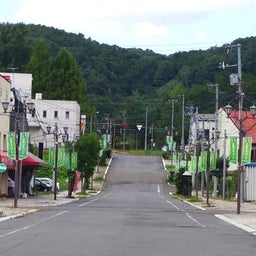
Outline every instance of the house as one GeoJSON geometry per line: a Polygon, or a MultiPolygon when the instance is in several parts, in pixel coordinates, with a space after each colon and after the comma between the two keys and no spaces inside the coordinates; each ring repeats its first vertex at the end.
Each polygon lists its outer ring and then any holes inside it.
{"type": "Polygon", "coordinates": [[[28,123],[30,130],[30,143],[39,149],[46,148],[54,147],[55,143],[54,133],[56,132],[55,130],[57,126],[57,130],[58,140],[60,144],[63,139],[73,141],[77,139],[80,135],[80,105],[76,101],[54,100],[44,100],[41,93],[37,93],[35,99],[31,100],[35,107],[35,111],[28,115],[28,123]],[[49,126],[52,130],[48,133],[49,126]]]}
{"type": "MultiPolygon", "coordinates": [[[[0,118],[0,152],[4,152],[7,151],[7,133],[9,130],[10,123],[10,119],[8,115],[6,115],[2,114],[3,110],[2,108],[0,118]]],[[[5,102],[9,101],[11,96],[10,86],[10,82],[4,77],[0,75],[0,100],[1,102],[5,102]]],[[[3,171],[2,173],[1,171],[0,188],[0,192],[1,190],[0,196],[5,195],[7,195],[8,191],[8,171],[3,171]]],[[[0,156],[0,162],[3,163],[3,161],[0,156]]]]}
{"type": "MultiPolygon", "coordinates": [[[[7,183],[8,177],[15,181],[15,167],[14,160],[7,156],[7,149],[6,134],[10,131],[17,131],[17,126],[20,132],[24,132],[29,131],[30,135],[30,143],[31,143],[40,149],[47,148],[54,146],[55,140],[53,133],[55,134],[54,127],[58,127],[57,133],[59,142],[62,142],[62,135],[70,141],[75,140],[80,134],[80,106],[76,101],[42,100],[42,94],[37,94],[35,99],[31,99],[32,83],[32,74],[6,73],[1,73],[0,80],[0,88],[1,92],[0,96],[1,102],[5,102],[9,104],[5,114],[0,116],[0,162],[5,164],[8,167],[6,173],[1,175],[5,178],[0,180],[1,195],[8,195],[8,190],[7,183]],[[33,103],[34,105],[33,111],[28,112],[28,107],[33,103]],[[54,129],[48,134],[47,130],[50,126],[54,129]],[[65,132],[63,129],[65,126],[65,132]]],[[[46,165],[44,161],[31,153],[28,153],[28,157],[21,161],[21,167],[19,168],[21,175],[19,192],[29,194],[31,193],[30,186],[29,184],[33,177],[35,171],[39,166],[46,165]]]]}
{"type": "MultiPolygon", "coordinates": [[[[199,114],[197,113],[191,117],[190,128],[190,135],[189,140],[192,146],[199,140],[199,131],[201,130],[205,131],[203,137],[209,138],[212,150],[215,148],[219,157],[225,156],[225,154],[228,159],[230,150],[230,137],[239,137],[239,123],[238,114],[239,114],[237,110],[233,110],[229,117],[223,108],[220,108],[216,114],[199,114]]],[[[255,201],[256,199],[256,130],[256,118],[251,115],[250,111],[242,111],[242,121],[243,137],[252,137],[251,163],[244,165],[244,169],[242,181],[242,186],[243,194],[242,198],[247,201],[255,201]]],[[[237,164],[229,163],[230,165],[227,171],[237,171],[237,164]]]]}

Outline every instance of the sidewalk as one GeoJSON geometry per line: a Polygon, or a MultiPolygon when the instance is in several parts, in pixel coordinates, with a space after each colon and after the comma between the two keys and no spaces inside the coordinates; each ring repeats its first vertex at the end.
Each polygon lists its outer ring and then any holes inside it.
{"type": "Polygon", "coordinates": [[[68,192],[66,191],[62,191],[57,193],[57,196],[55,201],[54,199],[54,195],[47,195],[43,194],[34,196],[30,196],[27,198],[19,198],[17,202],[18,207],[14,208],[14,199],[12,198],[4,198],[0,199],[0,222],[3,221],[14,218],[24,216],[25,214],[29,214],[39,210],[40,208],[48,206],[55,206],[72,202],[75,200],[79,200],[79,198],[67,198],[68,192]]]}
{"type": "MultiPolygon", "coordinates": [[[[27,214],[30,214],[41,209],[42,207],[57,206],[62,204],[66,204],[74,201],[75,200],[79,200],[79,196],[74,193],[73,192],[74,198],[68,198],[68,191],[59,191],[56,196],[56,201],[53,194],[41,194],[33,196],[29,196],[28,198],[19,198],[17,202],[18,207],[14,208],[14,198],[0,198],[0,222],[3,221],[23,216],[27,214]]],[[[107,166],[99,166],[98,171],[94,175],[94,179],[93,186],[95,193],[91,192],[87,194],[87,197],[93,196],[101,191],[103,186],[104,180],[112,161],[112,157],[111,159],[107,159],[107,166]],[[99,178],[101,179],[96,179],[99,178]]]]}
{"type": "Polygon", "coordinates": [[[201,207],[203,211],[204,210],[211,212],[211,211],[214,212],[216,217],[235,226],[255,235],[256,235],[256,203],[254,202],[242,202],[240,205],[240,214],[237,214],[237,202],[235,201],[224,200],[220,198],[210,198],[209,203],[210,201],[210,207],[207,207],[206,202],[206,198],[202,198],[203,202],[199,203],[198,202],[194,203],[193,204],[197,207],[201,207]]]}
{"type": "MultiPolygon", "coordinates": [[[[237,201],[224,200],[220,198],[210,198],[209,200],[210,208],[206,203],[206,198],[199,195],[201,202],[195,202],[191,203],[185,200],[183,201],[201,210],[206,211],[212,212],[216,217],[222,220],[248,232],[256,236],[256,202],[242,202],[240,206],[240,214],[237,214],[237,201]]],[[[168,161],[163,159],[163,166],[166,171],[165,165],[168,164],[168,161]]]]}

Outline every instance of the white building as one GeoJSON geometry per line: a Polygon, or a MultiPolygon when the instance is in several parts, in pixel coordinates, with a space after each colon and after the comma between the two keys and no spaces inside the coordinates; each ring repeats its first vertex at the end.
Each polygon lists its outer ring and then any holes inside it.
{"type": "MultiPolygon", "coordinates": [[[[190,139],[191,145],[195,145],[196,142],[203,138],[209,138],[210,145],[213,150],[216,150],[218,156],[221,157],[225,154],[227,159],[229,155],[229,137],[239,137],[239,131],[234,123],[231,118],[228,118],[226,113],[221,107],[218,111],[217,115],[213,114],[195,114],[193,117],[195,118],[191,121],[190,130],[190,139]],[[199,131],[205,131],[201,138],[199,138],[199,131]]],[[[237,165],[229,162],[230,166],[229,169],[230,171],[237,170],[237,165]]]]}
{"type": "MultiPolygon", "coordinates": [[[[22,102],[33,102],[35,105],[35,111],[31,114],[27,114],[28,124],[30,132],[30,143],[37,147],[41,147],[46,148],[54,146],[54,137],[52,133],[56,131],[54,129],[57,124],[58,128],[58,134],[61,142],[61,135],[64,133],[63,128],[66,127],[68,128],[68,139],[71,141],[80,135],[80,108],[79,104],[75,101],[46,100],[42,100],[42,94],[37,93],[35,99],[31,99],[32,91],[32,80],[33,82],[32,74],[24,73],[12,73],[0,72],[0,73],[5,79],[9,81],[9,92],[10,88],[14,88],[18,91],[21,98],[22,102]],[[51,134],[47,134],[47,126],[52,126],[51,134]]],[[[13,105],[13,97],[11,92],[11,96],[5,101],[10,101],[9,110],[13,105]]]]}
{"type": "Polygon", "coordinates": [[[36,98],[31,100],[34,103],[35,111],[34,113],[28,115],[28,122],[30,129],[30,140],[31,144],[37,147],[49,148],[54,146],[54,133],[57,125],[57,131],[59,142],[63,141],[62,140],[62,135],[64,135],[64,127],[67,127],[68,141],[75,141],[80,134],[80,108],[79,104],[75,101],[53,100],[43,100],[41,93],[36,94],[36,98]],[[47,126],[51,126],[51,132],[49,135],[47,132],[47,126]]]}
{"type": "Polygon", "coordinates": [[[11,88],[14,88],[18,90],[23,98],[26,99],[26,98],[31,99],[32,89],[32,74],[26,73],[10,73],[0,72],[0,74],[8,80],[11,84],[11,88]]]}

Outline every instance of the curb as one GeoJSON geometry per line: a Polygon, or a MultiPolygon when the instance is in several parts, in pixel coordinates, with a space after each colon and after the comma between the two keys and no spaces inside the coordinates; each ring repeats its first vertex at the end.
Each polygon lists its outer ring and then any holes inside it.
{"type": "Polygon", "coordinates": [[[35,212],[39,211],[39,209],[31,209],[33,210],[26,211],[19,213],[18,213],[14,215],[3,217],[0,218],[0,222],[1,222],[14,219],[17,218],[23,217],[23,216],[34,213],[35,212]]]}
{"type": "Polygon", "coordinates": [[[235,221],[234,221],[231,219],[225,216],[218,214],[217,214],[214,216],[232,225],[236,226],[236,227],[241,229],[252,234],[252,235],[256,235],[256,230],[250,227],[235,221]]]}
{"type": "Polygon", "coordinates": [[[186,203],[200,210],[205,211],[206,209],[202,207],[192,203],[184,199],[182,199],[172,194],[172,192],[169,192],[170,196],[186,203]]]}

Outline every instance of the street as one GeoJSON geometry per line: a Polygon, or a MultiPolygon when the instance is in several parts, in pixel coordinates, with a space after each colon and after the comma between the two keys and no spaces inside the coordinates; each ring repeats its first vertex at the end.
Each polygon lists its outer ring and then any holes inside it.
{"type": "Polygon", "coordinates": [[[102,192],[96,196],[59,206],[47,207],[36,213],[0,223],[0,255],[7,256],[57,255],[66,256],[84,255],[89,256],[146,256],[164,255],[179,256],[192,255],[203,256],[256,255],[256,237],[218,219],[211,213],[199,209],[173,198],[169,194],[169,186],[167,186],[161,158],[153,156],[134,156],[115,154],[102,192]]]}

